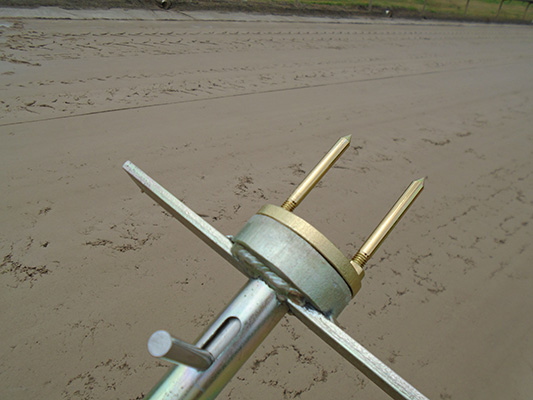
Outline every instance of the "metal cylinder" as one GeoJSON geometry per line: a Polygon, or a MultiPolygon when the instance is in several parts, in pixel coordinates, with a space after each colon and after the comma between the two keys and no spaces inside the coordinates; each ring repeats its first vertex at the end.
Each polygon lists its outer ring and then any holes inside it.
{"type": "MultiPolygon", "coordinates": [[[[325,314],[337,317],[350,301],[352,297],[350,288],[339,273],[321,253],[306,240],[288,227],[268,216],[257,214],[252,217],[243,228],[234,238],[235,243],[244,247],[264,264],[275,274],[299,291],[311,305],[325,314]]],[[[345,259],[348,266],[350,261],[345,259]]]]}
{"type": "Polygon", "coordinates": [[[208,350],[200,349],[173,337],[166,331],[160,330],[153,333],[148,342],[148,350],[152,356],[163,359],[166,361],[178,364],[184,364],[195,368],[199,370],[205,370],[211,365],[214,359],[212,354],[208,350]]]}
{"type": "Polygon", "coordinates": [[[218,347],[216,343],[228,343],[221,350],[211,366],[203,371],[183,365],[173,368],[152,390],[144,400],[205,400],[215,398],[276,325],[287,311],[287,305],[278,300],[275,292],[260,280],[250,280],[196,343],[197,348],[213,350],[218,347]],[[240,329],[235,331],[235,318],[240,322],[240,329]]]}

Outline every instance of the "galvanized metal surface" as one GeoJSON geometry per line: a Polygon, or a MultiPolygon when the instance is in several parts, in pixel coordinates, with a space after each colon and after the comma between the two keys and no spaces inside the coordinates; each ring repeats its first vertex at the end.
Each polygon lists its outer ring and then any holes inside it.
{"type": "Polygon", "coordinates": [[[305,302],[305,296],[293,285],[278,275],[262,261],[247,249],[238,243],[235,243],[232,249],[232,253],[240,262],[243,267],[248,268],[248,275],[253,278],[262,280],[264,282],[277,293],[278,297],[284,302],[286,298],[290,298],[299,303],[305,302]]]}
{"type": "MultiPolygon", "coordinates": [[[[339,270],[333,267],[330,258],[336,257],[324,257],[324,246],[317,245],[317,236],[309,240],[313,234],[283,218],[258,214],[252,217],[232,241],[220,233],[130,162],[125,162],[124,168],[139,187],[223,257],[247,276],[260,279],[251,279],[229,305],[201,337],[195,347],[173,340],[170,346],[156,346],[154,352],[175,362],[180,361],[199,367],[180,365],[171,370],[148,395],[145,399],[156,400],[214,399],[222,389],[284,315],[288,309],[334,349],[359,369],[393,398],[397,400],[422,400],[426,398],[339,328],[329,319],[338,315],[350,301],[352,292],[339,270]],[[183,356],[183,349],[192,350],[193,362],[183,356]],[[213,357],[212,363],[196,362],[199,355],[207,356],[204,361],[211,361],[209,354],[213,357]],[[304,307],[305,301],[311,305],[304,307]]],[[[351,262],[359,277],[363,276],[361,267],[374,252],[423,188],[423,180],[413,182],[361,249],[370,253],[358,253],[351,262]]],[[[300,219],[288,212],[293,217],[291,221],[300,219]]]]}
{"type": "Polygon", "coordinates": [[[320,313],[308,307],[303,307],[289,300],[288,303],[291,312],[316,334],[353,365],[357,368],[391,397],[396,400],[428,400],[427,398],[392,370],[336,325],[320,313]]]}
{"type": "Polygon", "coordinates": [[[287,311],[287,305],[279,301],[275,292],[260,280],[250,280],[221,314],[215,320],[197,342],[196,347],[203,349],[213,349],[213,341],[222,341],[226,344],[209,368],[203,371],[183,365],[178,366],[172,369],[145,398],[151,400],[205,400],[214,399],[275,326],[287,311]],[[224,330],[232,319],[237,319],[240,323],[240,328],[236,334],[232,329],[224,330]]]}
{"type": "Polygon", "coordinates": [[[173,363],[180,364],[184,364],[199,370],[205,370],[213,363],[214,359],[213,355],[208,351],[189,344],[173,337],[166,331],[160,330],[153,333],[148,342],[148,349],[150,354],[156,358],[160,358],[173,363]]]}
{"type": "Polygon", "coordinates": [[[241,268],[231,254],[232,243],[228,238],[219,232],[159,184],[131,162],[127,160],[122,167],[140,188],[144,192],[154,200],[162,207],[220,255],[237,268],[241,268]]]}
{"type": "Polygon", "coordinates": [[[264,263],[269,269],[299,290],[312,305],[327,315],[337,316],[345,307],[352,298],[350,289],[343,279],[321,254],[306,241],[293,231],[280,223],[266,216],[257,214],[252,217],[238,234],[234,236],[234,241],[247,249],[264,263]]]}

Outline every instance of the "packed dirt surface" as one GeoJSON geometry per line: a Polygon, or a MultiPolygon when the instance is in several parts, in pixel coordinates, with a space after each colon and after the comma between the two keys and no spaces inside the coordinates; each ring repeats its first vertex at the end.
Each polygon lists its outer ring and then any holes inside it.
{"type": "MultiPolygon", "coordinates": [[[[0,399],[141,399],[169,368],[146,352],[146,339],[159,328],[192,343],[247,280],[136,188],[120,166],[129,158],[224,234],[235,234],[264,203],[280,204],[340,136],[353,135],[351,147],[296,212],[324,233],[348,256],[354,253],[411,180],[426,176],[426,189],[368,265],[361,292],[338,319],[344,329],[431,399],[529,399],[533,390],[533,268],[533,134],[532,95],[533,32],[529,27],[445,24],[226,22],[0,20],[0,146],[2,197],[0,206],[0,399]]],[[[221,394],[220,399],[383,399],[389,398],[294,318],[287,315],[221,394]]]]}

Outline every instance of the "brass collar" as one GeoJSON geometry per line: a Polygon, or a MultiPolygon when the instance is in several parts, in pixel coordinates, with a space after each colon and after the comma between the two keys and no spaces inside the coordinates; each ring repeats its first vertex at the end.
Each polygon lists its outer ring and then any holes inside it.
{"type": "Polygon", "coordinates": [[[304,220],[296,215],[278,206],[267,204],[260,209],[257,213],[271,218],[292,230],[307,242],[325,258],[328,262],[341,276],[348,285],[352,293],[352,298],[358,292],[361,287],[361,280],[364,275],[364,271],[351,263],[349,259],[345,257],[339,249],[321,233],[315,228],[304,220]]]}

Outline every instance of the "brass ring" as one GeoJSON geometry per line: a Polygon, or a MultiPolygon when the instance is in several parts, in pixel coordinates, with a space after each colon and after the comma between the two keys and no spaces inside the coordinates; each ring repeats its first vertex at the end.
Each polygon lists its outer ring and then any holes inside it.
{"type": "Polygon", "coordinates": [[[297,234],[307,242],[325,258],[328,262],[341,276],[348,285],[352,293],[352,298],[356,294],[361,287],[361,280],[362,276],[358,274],[350,262],[334,244],[315,228],[304,220],[296,215],[278,206],[267,204],[258,211],[258,214],[269,217],[287,227],[297,234]]]}

